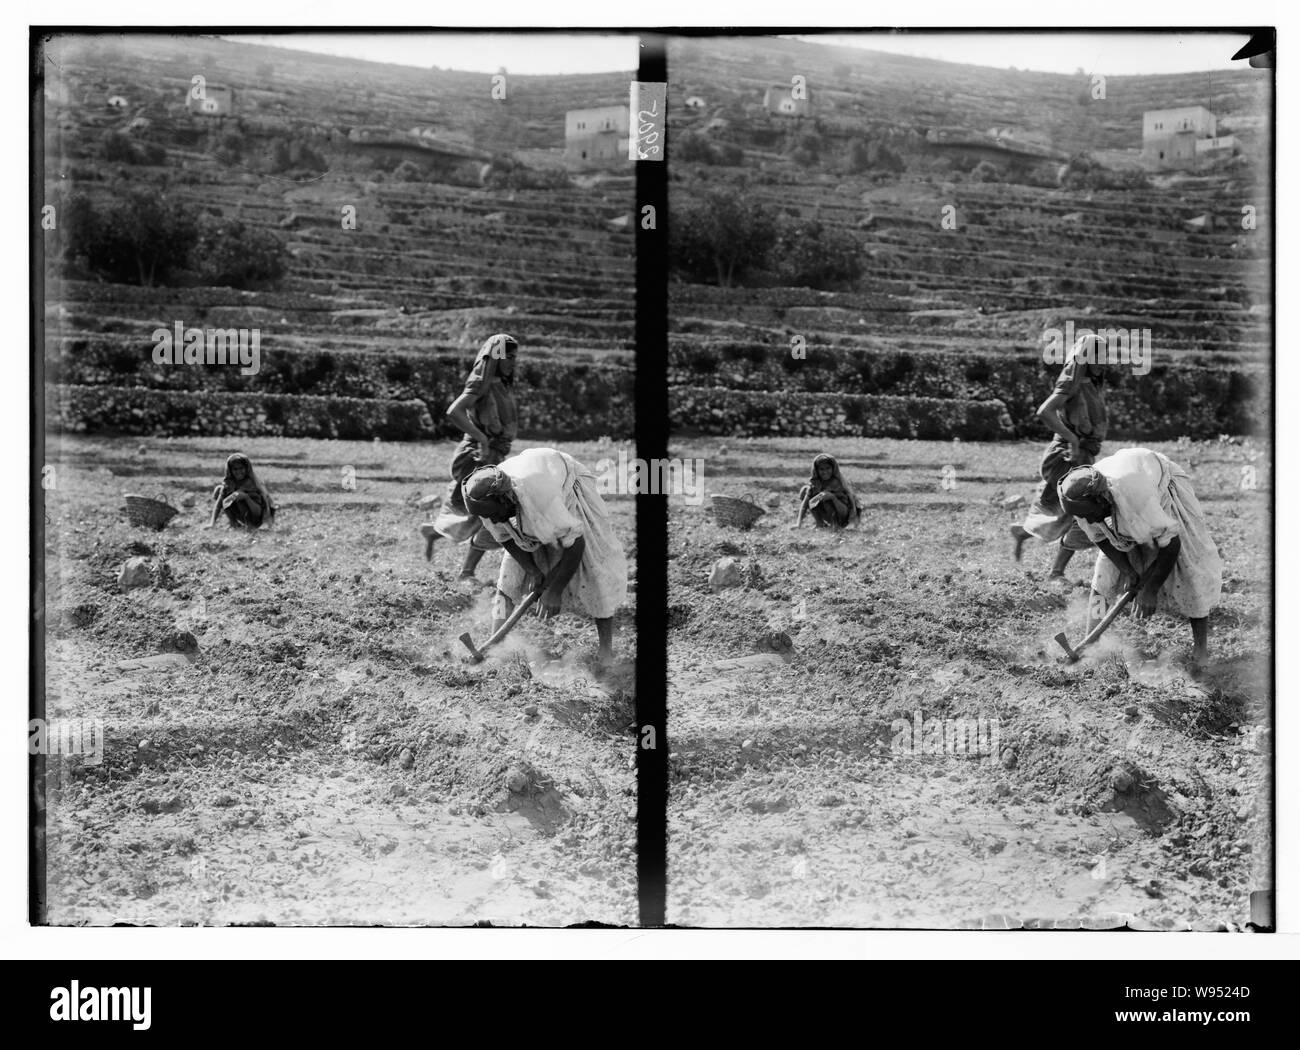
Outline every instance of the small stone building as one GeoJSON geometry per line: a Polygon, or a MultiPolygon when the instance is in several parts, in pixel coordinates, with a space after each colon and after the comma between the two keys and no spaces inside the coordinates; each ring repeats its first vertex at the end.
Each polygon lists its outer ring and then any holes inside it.
{"type": "Polygon", "coordinates": [[[235,103],[234,90],[228,87],[205,85],[202,98],[195,98],[192,92],[186,95],[186,108],[189,113],[198,116],[223,118],[233,116],[235,103]]]}
{"type": "Polygon", "coordinates": [[[799,97],[795,96],[794,86],[790,84],[777,84],[771,86],[765,91],[764,106],[770,114],[793,117],[812,117],[811,95],[806,87],[799,92],[799,97]]]}
{"type": "Polygon", "coordinates": [[[609,106],[567,111],[565,119],[565,157],[581,164],[597,165],[628,158],[629,112],[626,105],[609,106]]]}

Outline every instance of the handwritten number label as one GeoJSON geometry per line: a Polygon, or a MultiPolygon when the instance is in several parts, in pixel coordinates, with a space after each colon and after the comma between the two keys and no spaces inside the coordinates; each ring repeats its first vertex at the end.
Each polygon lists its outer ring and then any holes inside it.
{"type": "Polygon", "coordinates": [[[631,82],[630,112],[636,115],[635,130],[629,135],[629,158],[635,160],[662,161],[663,119],[666,106],[666,84],[659,82],[631,82]]]}

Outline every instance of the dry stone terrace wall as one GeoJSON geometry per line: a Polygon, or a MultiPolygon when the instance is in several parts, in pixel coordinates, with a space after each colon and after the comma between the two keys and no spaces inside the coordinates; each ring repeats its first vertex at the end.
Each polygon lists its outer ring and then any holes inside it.
{"type": "MultiPolygon", "coordinates": [[[[91,429],[112,425],[112,412],[95,404],[92,391],[101,389],[132,410],[125,424],[135,433],[157,426],[164,433],[182,433],[192,428],[189,406],[201,406],[211,432],[254,433],[257,422],[267,425],[266,433],[294,434],[292,427],[301,421],[314,432],[355,411],[357,404],[373,401],[389,408],[358,411],[356,431],[361,432],[367,419],[380,419],[386,430],[379,437],[412,439],[459,434],[443,420],[443,411],[462,389],[466,371],[466,355],[445,353],[284,350],[263,353],[257,375],[242,375],[239,367],[157,365],[147,345],[76,342],[47,363],[46,382],[76,392],[63,416],[68,424],[76,424],[75,410],[89,406],[95,410],[82,422],[91,429]],[[300,396],[307,408],[267,416],[265,405],[290,406],[300,396]],[[135,408],[151,399],[168,409],[140,414],[135,408]],[[317,403],[337,399],[342,407],[323,416],[317,403]],[[393,405],[420,405],[425,420],[393,405]]],[[[633,428],[633,372],[625,367],[545,359],[520,361],[517,372],[521,432],[530,437],[596,437],[629,434],[633,428]]]]}
{"type": "Polygon", "coordinates": [[[742,437],[759,436],[839,436],[888,437],[930,440],[957,438],[975,441],[997,440],[1011,436],[1012,427],[1004,405],[999,401],[881,396],[825,393],[746,391],[685,387],[674,389],[670,404],[672,429],[680,435],[710,434],[742,437]]]}
{"type": "MultiPolygon", "coordinates": [[[[1031,347],[1018,354],[1000,353],[961,354],[907,350],[811,349],[805,359],[793,358],[787,345],[736,344],[684,345],[675,341],[670,352],[669,378],[674,402],[708,393],[709,414],[693,422],[676,407],[674,418],[702,433],[725,434],[728,421],[771,420],[767,405],[821,404],[819,397],[863,406],[851,421],[845,416],[843,432],[868,436],[909,436],[897,416],[897,405],[915,403],[920,426],[932,431],[935,420],[952,419],[954,432],[943,436],[971,439],[971,427],[987,430],[984,414],[971,425],[968,406],[997,404],[1002,421],[989,437],[1037,438],[1045,433],[1035,411],[1053,385],[1060,368],[1043,363],[1040,352],[1031,347]],[[953,404],[950,414],[937,413],[932,402],[953,404]]],[[[1255,433],[1268,418],[1269,377],[1266,370],[1181,365],[1156,367],[1141,378],[1121,373],[1106,393],[1112,436],[1155,439],[1255,433]]],[[[837,433],[824,428],[827,421],[844,415],[817,412],[819,430],[800,412],[784,412],[790,435],[837,433]]]]}
{"type": "Polygon", "coordinates": [[[113,412],[97,404],[93,389],[116,388],[110,403],[130,411],[122,427],[167,432],[230,427],[232,433],[335,433],[347,414],[392,436],[446,434],[442,411],[458,391],[472,354],[489,334],[508,330],[521,343],[521,382],[528,390],[521,423],[528,436],[629,436],[632,432],[631,396],[634,335],[633,175],[621,165],[597,172],[563,172],[564,110],[626,100],[629,75],[509,77],[508,104],[492,99],[490,76],[404,68],[213,40],[130,37],[65,51],[57,68],[69,103],[47,108],[47,196],[57,203],[73,189],[106,204],[137,188],[166,194],[194,212],[275,232],[286,244],[288,273],[275,289],[250,291],[205,287],[138,287],[48,276],[45,358],[51,398],[60,386],[63,425],[94,428],[113,425],[113,412]],[[471,187],[439,182],[428,171],[404,181],[374,167],[372,155],[347,138],[352,127],[379,125],[403,132],[426,126],[447,140],[541,167],[546,188],[471,187]],[[236,368],[155,367],[150,357],[154,328],[260,328],[262,367],[257,376],[241,376],[236,368]],[[235,91],[238,120],[217,125],[185,112],[185,95],[196,72],[235,91]],[[280,138],[305,143],[330,165],[324,175],[268,175],[254,160],[280,138]],[[97,149],[107,130],[165,149],[163,166],[103,164],[97,149]],[[245,157],[217,156],[227,134],[242,138],[245,157]],[[320,407],[330,397],[378,402],[367,409],[320,407]],[[125,113],[105,106],[110,93],[129,99],[125,113]],[[355,229],[344,229],[344,207],[355,209],[355,229]]]}
{"type": "MultiPolygon", "coordinates": [[[[1109,77],[1106,100],[1084,105],[1088,78],[997,70],[780,40],[703,40],[675,43],[669,60],[679,90],[670,94],[669,124],[743,150],[743,167],[678,163],[673,171],[672,201],[696,200],[711,191],[742,194],[774,215],[811,220],[859,240],[861,276],[824,290],[771,287],[769,274],[750,273],[747,288],[672,283],[670,373],[673,391],[711,386],[714,410],[767,427],[771,404],[755,396],[761,390],[796,399],[816,394],[1000,400],[1012,421],[1007,436],[1041,437],[1034,410],[1049,390],[1056,369],[1043,363],[1043,330],[1065,326],[1151,330],[1151,373],[1129,376],[1109,394],[1117,432],[1136,438],[1255,432],[1269,423],[1272,328],[1267,81],[1252,72],[1215,74],[1214,108],[1224,133],[1238,134],[1244,154],[1221,166],[1192,174],[1150,174],[1145,189],[1070,189],[1012,181],[983,182],[936,168],[923,140],[928,128],[1012,128],[1019,138],[1136,170],[1143,111],[1203,99],[1205,76],[1109,77]],[[808,78],[816,120],[790,121],[761,111],[762,90],[797,73],[808,78]],[[846,174],[841,164],[852,141],[886,143],[906,160],[907,171],[846,174]],[[798,164],[782,151],[803,134],[815,134],[822,144],[815,161],[798,164]],[[940,220],[947,205],[955,209],[956,229],[944,229],[940,220]],[[681,103],[693,94],[706,99],[704,110],[688,110],[681,103]],[[1242,205],[1252,206],[1255,230],[1242,229],[1242,205]],[[1207,230],[1189,224],[1204,214],[1217,221],[1207,230]],[[806,356],[790,354],[797,338],[806,356]]],[[[881,410],[879,437],[895,434],[894,417],[881,410]]],[[[791,434],[802,433],[799,412],[788,412],[791,434]]],[[[954,428],[966,417],[954,407],[954,428]]]]}
{"type": "Polygon", "coordinates": [[[435,437],[435,429],[424,402],[408,401],[186,391],[159,392],[137,387],[81,386],[49,386],[46,392],[46,420],[49,427],[67,431],[180,436],[191,434],[253,436],[287,436],[358,440],[413,440],[435,437]]]}

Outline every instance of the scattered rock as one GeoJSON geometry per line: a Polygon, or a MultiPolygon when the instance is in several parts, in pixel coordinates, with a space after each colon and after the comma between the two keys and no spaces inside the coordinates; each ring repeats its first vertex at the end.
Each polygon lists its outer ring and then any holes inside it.
{"type": "Polygon", "coordinates": [[[1015,748],[1007,748],[1002,751],[1001,759],[1003,767],[1009,770],[1015,769],[1018,763],[1018,755],[1015,748]]]}
{"type": "Polygon", "coordinates": [[[1133,787],[1133,780],[1130,774],[1126,771],[1121,769],[1114,773],[1111,780],[1111,786],[1113,790],[1119,793],[1126,793],[1133,787]]]}
{"type": "Polygon", "coordinates": [[[708,583],[711,589],[718,590],[741,586],[744,581],[742,572],[738,561],[733,557],[725,557],[717,560],[714,564],[709,576],[708,583]]]}
{"type": "Polygon", "coordinates": [[[83,628],[89,626],[96,618],[100,610],[97,606],[91,603],[81,603],[71,608],[65,615],[69,624],[76,628],[83,628]]]}
{"type": "Polygon", "coordinates": [[[825,807],[835,807],[843,804],[844,800],[842,796],[834,793],[827,793],[819,797],[818,801],[818,805],[825,807]]]}
{"type": "Polygon", "coordinates": [[[742,750],[747,750],[753,747],[754,741],[747,738],[742,742],[741,747],[742,750]]]}
{"type": "Polygon", "coordinates": [[[529,779],[526,773],[521,769],[517,767],[512,767],[507,774],[506,784],[508,789],[511,793],[520,794],[526,791],[529,783],[529,779]]]}
{"type": "Polygon", "coordinates": [[[186,494],[180,498],[179,503],[182,508],[189,509],[193,508],[196,504],[196,497],[192,494],[186,494]]]}
{"type": "Polygon", "coordinates": [[[766,631],[759,634],[756,640],[756,648],[760,651],[769,651],[779,653],[785,653],[791,651],[793,647],[793,641],[785,631],[766,631]]]}
{"type": "Polygon", "coordinates": [[[1007,497],[1002,501],[1002,507],[1006,509],[1014,509],[1021,506],[1027,502],[1026,497],[1022,494],[1019,494],[1007,497]]]}
{"type": "Polygon", "coordinates": [[[196,638],[190,631],[174,627],[165,632],[160,640],[159,647],[164,652],[190,653],[198,651],[198,644],[196,638]]]}
{"type": "Polygon", "coordinates": [[[120,568],[117,580],[119,587],[124,591],[151,585],[152,581],[152,575],[149,562],[144,557],[133,557],[127,559],[120,568]]]}
{"type": "Polygon", "coordinates": [[[154,814],[175,812],[182,808],[184,804],[182,796],[175,792],[144,796],[140,804],[142,809],[147,813],[154,814]]]}
{"type": "Polygon", "coordinates": [[[526,719],[534,719],[538,717],[539,713],[538,705],[530,704],[524,707],[523,712],[526,719]]]}
{"type": "Polygon", "coordinates": [[[213,805],[217,807],[230,807],[235,805],[236,800],[230,793],[222,792],[213,800],[213,805]]]}
{"type": "Polygon", "coordinates": [[[414,754],[410,748],[404,748],[399,755],[399,767],[406,770],[411,769],[414,764],[414,754]]]}

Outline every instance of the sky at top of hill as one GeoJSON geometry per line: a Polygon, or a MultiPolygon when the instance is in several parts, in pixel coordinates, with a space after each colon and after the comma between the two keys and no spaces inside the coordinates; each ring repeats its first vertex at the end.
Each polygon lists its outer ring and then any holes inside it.
{"type": "Polygon", "coordinates": [[[373,32],[296,32],[281,34],[226,35],[222,38],[237,43],[248,43],[405,66],[495,74],[500,70],[519,75],[560,75],[635,71],[639,63],[639,42],[637,36],[546,32],[458,33],[396,33],[377,30],[373,32]]]}
{"type": "Polygon", "coordinates": [[[957,32],[910,30],[888,30],[858,34],[835,33],[799,35],[792,38],[810,43],[897,54],[962,64],[1064,74],[1084,73],[1111,76],[1173,74],[1250,68],[1244,59],[1233,61],[1232,56],[1251,39],[1249,34],[1166,30],[1148,32],[1114,31],[1071,32],[1027,30],[1011,32],[968,30],[957,32]]]}

